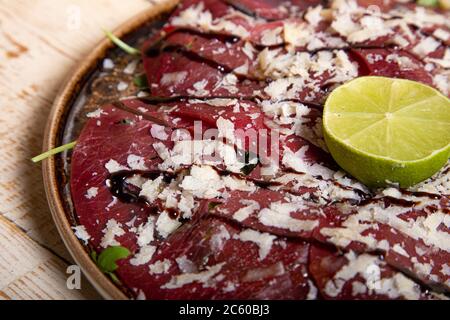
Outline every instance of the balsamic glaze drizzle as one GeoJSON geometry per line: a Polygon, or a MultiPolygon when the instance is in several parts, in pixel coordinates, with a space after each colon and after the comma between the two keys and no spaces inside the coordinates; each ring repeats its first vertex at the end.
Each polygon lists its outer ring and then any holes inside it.
{"type": "MultiPolygon", "coordinates": [[[[108,177],[107,184],[111,194],[124,203],[139,203],[149,207],[154,207],[155,203],[150,203],[143,197],[139,196],[140,189],[126,182],[127,179],[132,177],[138,175],[144,178],[154,180],[163,175],[163,182],[168,185],[177,177],[178,173],[173,173],[156,170],[143,171],[139,170],[134,170],[130,171],[121,171],[113,173],[108,177]]],[[[348,190],[354,190],[361,198],[360,202],[353,199],[343,199],[333,203],[349,203],[352,205],[358,205],[362,206],[383,201],[386,208],[392,205],[403,207],[414,207],[420,203],[417,201],[394,198],[389,196],[385,196],[379,198],[355,188],[351,188],[334,184],[348,190]]],[[[431,199],[438,200],[441,196],[424,192],[415,192],[404,190],[399,190],[403,195],[421,197],[427,197],[431,199]]],[[[272,186],[281,186],[280,182],[270,181],[266,181],[254,179],[247,179],[260,188],[268,188],[272,186]]],[[[214,168],[220,176],[233,176],[237,178],[242,178],[246,179],[244,174],[233,173],[225,170],[221,170],[218,168],[214,168]]],[[[178,211],[174,209],[162,208],[168,212],[170,217],[176,220],[180,215],[178,211]]],[[[284,189],[285,192],[291,192],[288,190],[284,189]]]]}
{"type": "Polygon", "coordinates": [[[126,181],[127,179],[132,177],[135,175],[139,175],[142,177],[153,180],[159,178],[157,177],[163,176],[163,181],[168,184],[175,178],[175,174],[164,172],[157,170],[144,171],[136,170],[130,171],[121,171],[113,173],[109,176],[107,185],[112,195],[122,202],[127,203],[142,203],[148,206],[154,205],[150,203],[144,198],[139,196],[139,192],[138,188],[130,186],[126,181]]]}

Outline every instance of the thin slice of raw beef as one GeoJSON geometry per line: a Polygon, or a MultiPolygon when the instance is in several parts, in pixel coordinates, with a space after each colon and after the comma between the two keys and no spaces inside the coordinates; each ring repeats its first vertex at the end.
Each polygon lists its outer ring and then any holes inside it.
{"type": "Polygon", "coordinates": [[[375,255],[363,254],[356,254],[352,252],[344,254],[333,251],[328,248],[315,245],[310,245],[310,259],[309,270],[317,285],[322,297],[326,299],[379,299],[383,300],[390,299],[426,300],[436,298],[436,294],[428,292],[403,274],[395,270],[388,265],[379,257],[375,255]]]}
{"type": "Polygon", "coordinates": [[[147,299],[214,299],[306,299],[309,292],[314,290],[314,285],[308,281],[307,268],[309,245],[301,241],[289,240],[249,229],[243,229],[216,218],[205,218],[195,223],[188,223],[176,231],[167,240],[155,242],[156,251],[147,265],[138,268],[125,261],[121,262],[119,276],[126,285],[144,293],[147,299]]]}

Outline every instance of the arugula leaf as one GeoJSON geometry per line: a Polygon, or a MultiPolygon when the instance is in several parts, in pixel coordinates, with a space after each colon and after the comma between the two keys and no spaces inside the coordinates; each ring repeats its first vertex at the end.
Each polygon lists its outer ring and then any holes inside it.
{"type": "Polygon", "coordinates": [[[246,165],[241,168],[240,171],[245,175],[249,175],[255,168],[258,165],[259,161],[258,157],[254,154],[247,151],[245,153],[245,161],[246,165]]]}
{"type": "Polygon", "coordinates": [[[127,53],[133,55],[140,55],[141,51],[127,44],[117,37],[111,32],[107,30],[103,30],[106,36],[117,46],[127,53]]]}
{"type": "Polygon", "coordinates": [[[191,49],[193,45],[193,41],[191,41],[185,45],[185,47],[188,51],[189,50],[191,49]]]}
{"type": "Polygon", "coordinates": [[[213,210],[218,206],[222,204],[223,203],[217,202],[210,202],[208,205],[208,211],[212,211],[213,210]]]}
{"type": "Polygon", "coordinates": [[[74,148],[77,142],[78,141],[74,141],[74,142],[69,143],[56,148],[52,149],[33,158],[31,160],[35,163],[39,162],[50,157],[50,156],[58,154],[70,149],[74,148]]]}
{"type": "Polygon", "coordinates": [[[419,5],[433,7],[437,7],[439,3],[439,0],[418,0],[417,2],[419,5]]]}
{"type": "Polygon", "coordinates": [[[109,273],[109,275],[113,282],[115,282],[115,283],[120,285],[121,283],[121,282],[117,276],[113,273],[109,273]]]}
{"type": "Polygon", "coordinates": [[[114,282],[118,284],[122,284],[118,278],[113,272],[118,268],[116,261],[127,258],[130,254],[130,252],[127,248],[120,246],[112,246],[114,247],[109,247],[103,251],[98,256],[96,251],[92,251],[90,254],[92,259],[97,265],[101,271],[109,276],[112,280],[114,282]]]}
{"type": "Polygon", "coordinates": [[[148,89],[149,87],[147,78],[145,74],[141,74],[134,77],[133,81],[136,86],[140,89],[142,90],[144,89],[148,89]]]}
{"type": "Polygon", "coordinates": [[[118,269],[117,260],[125,259],[130,256],[131,252],[127,248],[120,246],[111,246],[101,252],[97,259],[97,264],[101,271],[107,274],[111,274],[113,272],[118,269]]]}

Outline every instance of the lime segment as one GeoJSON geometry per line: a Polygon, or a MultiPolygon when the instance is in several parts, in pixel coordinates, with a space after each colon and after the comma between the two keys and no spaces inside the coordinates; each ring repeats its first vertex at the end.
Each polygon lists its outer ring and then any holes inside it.
{"type": "Polygon", "coordinates": [[[430,177],[446,163],[450,155],[450,100],[435,89],[414,81],[381,77],[361,77],[339,87],[332,92],[325,103],[323,122],[325,140],[333,157],[342,168],[370,187],[380,187],[390,183],[397,183],[403,187],[408,187],[430,177]]]}

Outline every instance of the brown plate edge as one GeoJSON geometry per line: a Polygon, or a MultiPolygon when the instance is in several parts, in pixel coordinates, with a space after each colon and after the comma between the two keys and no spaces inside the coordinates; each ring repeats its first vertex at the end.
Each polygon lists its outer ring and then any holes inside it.
{"type": "MultiPolygon", "coordinates": [[[[56,162],[54,156],[43,161],[43,165],[42,170],[45,190],[52,216],[58,231],[65,245],[69,252],[90,282],[105,299],[124,300],[129,299],[124,292],[111,282],[110,278],[100,271],[83,246],[75,235],[67,218],[58,184],[56,162]]],[[[44,139],[43,150],[49,150],[57,147],[57,142],[62,130],[64,130],[65,124],[64,117],[67,113],[75,96],[78,94],[81,86],[80,84],[87,75],[94,70],[97,63],[103,59],[108,49],[112,48],[113,44],[106,38],[95,47],[85,60],[73,70],[57,95],[50,112],[45,131],[44,139]]],[[[179,0],[167,0],[161,3],[154,4],[148,9],[143,12],[136,15],[115,30],[114,34],[121,37],[135,30],[148,21],[156,18],[162,14],[171,10],[179,3],[179,0]]]]}

